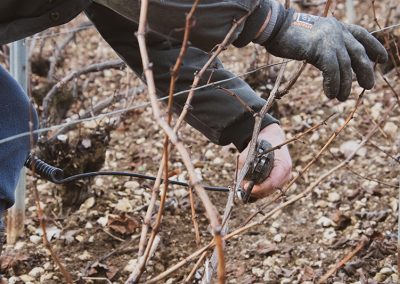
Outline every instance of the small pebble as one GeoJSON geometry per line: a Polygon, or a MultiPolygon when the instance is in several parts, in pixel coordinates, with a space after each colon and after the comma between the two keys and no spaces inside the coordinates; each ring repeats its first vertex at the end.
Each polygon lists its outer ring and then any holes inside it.
{"type": "Polygon", "coordinates": [[[280,243],[282,240],[283,239],[281,234],[276,234],[278,235],[275,235],[273,239],[275,242],[280,243]]]}
{"type": "Polygon", "coordinates": [[[399,283],[399,275],[397,273],[393,273],[391,276],[393,283],[399,283]]]}
{"type": "Polygon", "coordinates": [[[21,279],[19,277],[13,276],[8,279],[8,284],[14,284],[18,283],[21,279]]]}
{"type": "Polygon", "coordinates": [[[121,198],[123,199],[118,200],[117,204],[115,205],[115,209],[116,209],[123,212],[131,212],[133,209],[129,199],[125,198],[121,198]]]}
{"type": "Polygon", "coordinates": [[[40,283],[48,283],[48,280],[52,279],[54,275],[54,273],[50,272],[51,273],[46,273],[42,275],[41,275],[40,279],[40,283]]]}
{"type": "Polygon", "coordinates": [[[42,275],[45,271],[42,267],[36,267],[32,269],[28,274],[33,277],[36,278],[37,278],[42,275]]]}
{"type": "Polygon", "coordinates": [[[387,122],[384,127],[383,130],[385,133],[389,135],[392,139],[395,138],[398,133],[398,127],[395,123],[391,122],[387,122]]]}
{"type": "Polygon", "coordinates": [[[29,237],[30,241],[31,242],[35,244],[39,244],[42,240],[43,239],[39,236],[35,235],[32,235],[29,237]]]}
{"type": "Polygon", "coordinates": [[[217,165],[222,164],[223,164],[224,160],[219,157],[218,157],[213,160],[213,164],[217,165]]]}
{"type": "Polygon", "coordinates": [[[337,202],[341,200],[341,196],[336,192],[332,192],[330,193],[329,193],[328,197],[328,201],[333,203],[337,202]]]}
{"type": "Polygon", "coordinates": [[[19,241],[14,245],[14,249],[18,251],[19,250],[23,249],[25,247],[26,243],[21,241],[19,241]]]}
{"type": "Polygon", "coordinates": [[[382,283],[387,277],[386,275],[381,273],[377,273],[374,277],[374,280],[378,282],[378,283],[382,283]]]}
{"type": "Polygon", "coordinates": [[[91,255],[88,251],[85,250],[82,254],[78,256],[79,259],[83,261],[85,261],[91,259],[92,256],[91,255]]]}
{"type": "Polygon", "coordinates": [[[53,266],[52,265],[50,262],[46,262],[45,264],[44,262],[43,268],[46,270],[51,270],[53,266]]]}
{"type": "Polygon", "coordinates": [[[328,227],[332,226],[333,223],[332,220],[324,216],[322,216],[322,217],[318,219],[317,224],[324,227],[328,227]]]}
{"type": "Polygon", "coordinates": [[[337,235],[334,229],[333,228],[329,228],[325,230],[323,234],[324,239],[330,241],[334,239],[337,235]]]}
{"type": "Polygon", "coordinates": [[[78,242],[82,243],[84,240],[84,236],[82,235],[79,235],[75,236],[75,238],[78,242]]]}
{"type": "Polygon", "coordinates": [[[25,274],[24,275],[20,275],[19,278],[25,283],[30,283],[35,281],[35,280],[32,276],[25,274]]]}
{"type": "Polygon", "coordinates": [[[315,203],[315,207],[320,208],[324,208],[328,207],[328,203],[327,202],[323,200],[320,200],[315,203]]]}
{"type": "Polygon", "coordinates": [[[398,202],[399,202],[397,198],[390,198],[390,206],[392,210],[395,214],[397,214],[398,208],[398,202]]]}
{"type": "Polygon", "coordinates": [[[91,222],[87,222],[85,226],[85,229],[92,229],[93,228],[93,224],[91,222]]]}
{"type": "Polygon", "coordinates": [[[252,270],[252,274],[258,277],[263,277],[264,273],[264,270],[257,267],[253,267],[252,270]]]}
{"type": "Polygon", "coordinates": [[[138,182],[136,181],[128,181],[124,183],[124,187],[127,189],[136,189],[140,186],[138,182]]]}
{"type": "Polygon", "coordinates": [[[125,267],[124,266],[124,271],[131,272],[133,272],[135,268],[137,265],[137,260],[135,259],[131,259],[125,267]]]}
{"type": "Polygon", "coordinates": [[[107,225],[108,221],[108,217],[100,217],[97,221],[97,223],[104,227],[107,225]]]}
{"type": "Polygon", "coordinates": [[[380,273],[387,275],[389,275],[393,273],[393,270],[392,269],[387,267],[383,267],[380,271],[380,273]]]}
{"type": "Polygon", "coordinates": [[[269,257],[267,257],[263,262],[263,266],[266,267],[272,267],[275,263],[275,258],[271,256],[269,257]]]}
{"type": "Polygon", "coordinates": [[[278,232],[278,230],[276,228],[272,227],[270,227],[269,230],[272,235],[276,235],[278,232]]]}
{"type": "Polygon", "coordinates": [[[281,225],[278,221],[275,221],[270,225],[274,228],[279,229],[281,225]]]}
{"type": "Polygon", "coordinates": [[[212,150],[211,151],[210,149],[206,151],[205,156],[208,160],[210,160],[216,157],[215,156],[215,155],[212,150]]]}
{"type": "Polygon", "coordinates": [[[185,188],[178,188],[180,189],[175,189],[173,192],[176,197],[181,198],[182,198],[188,195],[188,190],[185,188]]]}

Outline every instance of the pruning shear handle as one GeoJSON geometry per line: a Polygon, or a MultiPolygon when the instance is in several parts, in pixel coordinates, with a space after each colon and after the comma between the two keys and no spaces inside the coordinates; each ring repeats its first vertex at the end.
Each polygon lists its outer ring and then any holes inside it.
{"type": "Polygon", "coordinates": [[[260,184],[269,177],[274,165],[274,151],[267,151],[273,147],[267,140],[261,140],[257,142],[256,154],[255,158],[253,162],[250,166],[248,171],[244,179],[250,181],[247,190],[240,190],[240,196],[243,202],[247,203],[251,200],[250,196],[253,188],[255,184],[260,184]]]}

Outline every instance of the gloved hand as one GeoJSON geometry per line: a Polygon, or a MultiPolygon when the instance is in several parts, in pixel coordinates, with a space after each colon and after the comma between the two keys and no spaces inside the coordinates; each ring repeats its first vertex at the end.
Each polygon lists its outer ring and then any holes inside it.
{"type": "MultiPolygon", "coordinates": [[[[271,194],[279,188],[282,188],[291,178],[292,162],[290,154],[286,145],[274,151],[275,157],[274,162],[274,166],[268,178],[263,182],[254,186],[251,196],[254,199],[258,199],[263,198],[271,194]]],[[[278,145],[285,141],[285,134],[279,124],[270,124],[259,132],[258,139],[261,140],[267,140],[274,146],[278,145]]],[[[239,158],[238,165],[239,171],[243,166],[248,154],[249,145],[240,153],[239,158]]],[[[244,189],[247,190],[249,181],[245,181],[244,185],[244,189]]]]}
{"type": "Polygon", "coordinates": [[[325,94],[330,98],[336,98],[341,101],[345,101],[351,92],[352,73],[353,68],[360,86],[366,89],[372,89],[375,83],[373,69],[373,65],[370,61],[381,63],[385,63],[388,59],[388,55],[384,47],[366,30],[360,26],[344,24],[332,17],[324,18],[306,14],[296,13],[291,8],[286,13],[283,24],[274,29],[278,29],[264,44],[269,52],[274,55],[280,57],[299,60],[305,60],[322,71],[324,79],[323,86],[325,94]]]}

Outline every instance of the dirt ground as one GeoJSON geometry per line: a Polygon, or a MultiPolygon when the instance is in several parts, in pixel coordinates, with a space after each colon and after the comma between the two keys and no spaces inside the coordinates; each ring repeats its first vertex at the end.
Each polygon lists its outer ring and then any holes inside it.
{"type": "MultiPolygon", "coordinates": [[[[227,242],[225,252],[228,283],[314,283],[362,243],[362,248],[328,279],[328,283],[399,283],[397,260],[398,206],[400,175],[400,109],[398,105],[390,114],[389,118],[349,164],[322,181],[311,194],[278,212],[265,222],[227,242]]],[[[101,176],[92,179],[82,203],[67,205],[63,188],[28,175],[26,206],[25,234],[12,246],[8,246],[0,259],[1,271],[8,283],[65,283],[63,277],[41,240],[42,233],[32,188],[37,187],[47,226],[47,235],[54,250],[77,283],[124,283],[135,266],[142,222],[150,200],[152,182],[122,177],[101,176]]],[[[294,177],[314,157],[353,109],[358,95],[362,90],[354,80],[351,97],[345,102],[329,101],[323,94],[321,72],[309,65],[294,88],[279,101],[275,111],[288,138],[294,137],[333,114],[332,118],[321,128],[289,146],[293,161],[294,177]]],[[[92,133],[103,133],[104,128],[110,129],[110,135],[103,139],[105,160],[102,170],[124,170],[156,175],[161,158],[163,146],[163,133],[154,121],[150,106],[134,109],[122,116],[86,122],[66,134],[69,143],[83,145],[85,149],[94,148],[92,133]]],[[[203,207],[196,196],[196,208],[201,236],[201,244],[196,244],[187,189],[179,186],[171,186],[161,228],[159,246],[140,280],[144,281],[154,277],[208,243],[212,238],[203,207]]],[[[304,190],[320,176],[344,160],[382,117],[396,99],[391,89],[377,72],[377,84],[373,90],[366,92],[361,105],[350,124],[334,141],[327,151],[291,188],[287,195],[264,210],[265,213],[304,190]]],[[[62,92],[75,94],[72,104],[64,116],[76,118],[104,99],[118,93],[126,94],[128,89],[138,90],[134,95],[126,96],[103,110],[105,112],[145,103],[148,99],[142,84],[132,72],[127,69],[102,71],[81,76],[71,83],[66,84],[62,92]]],[[[231,148],[214,145],[186,124],[179,135],[189,150],[196,170],[208,185],[232,186],[237,153],[231,148]]],[[[95,30],[89,27],[76,33],[75,39],[66,45],[54,73],[56,82],[72,71],[117,57],[95,30]]],[[[261,48],[252,45],[241,50],[230,48],[221,57],[227,69],[239,74],[258,66],[280,60],[269,57],[261,48]]],[[[28,46],[32,46],[32,61],[39,62],[54,55],[54,50],[68,35],[70,31],[86,20],[83,15],[71,23],[28,40],[28,46]]],[[[246,78],[261,96],[272,87],[278,68],[264,69],[246,78]]],[[[383,26],[400,23],[400,8],[396,7],[389,12],[396,0],[376,3],[378,19],[383,26]]],[[[372,31],[377,29],[370,1],[356,1],[357,23],[372,31]]],[[[249,205],[236,204],[230,222],[230,228],[238,228],[265,200],[249,205]]],[[[187,181],[187,173],[178,154],[173,150],[170,166],[172,178],[187,181]]],[[[36,72],[31,79],[33,93],[47,93],[49,80],[36,72]]],[[[164,283],[181,283],[186,277],[195,263],[190,263],[169,276],[164,283]]],[[[211,198],[222,215],[228,194],[224,193],[210,193],[211,198]]],[[[399,75],[394,69],[385,75],[397,93],[400,93],[399,75]]],[[[333,9],[335,16],[344,20],[344,1],[337,1],[333,9]]],[[[298,62],[290,62],[284,77],[287,81],[299,66],[298,62]]],[[[321,13],[323,6],[302,9],[312,13],[321,13]]],[[[200,279],[204,269],[200,269],[194,276],[194,282],[200,279]]],[[[397,29],[392,35],[400,35],[397,29]]]]}

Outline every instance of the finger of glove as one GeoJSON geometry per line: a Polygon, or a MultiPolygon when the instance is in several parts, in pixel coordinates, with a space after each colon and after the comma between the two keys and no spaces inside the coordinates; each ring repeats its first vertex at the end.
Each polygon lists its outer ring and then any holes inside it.
{"type": "Polygon", "coordinates": [[[323,74],[323,88],[325,93],[327,97],[331,99],[336,98],[339,92],[340,86],[340,76],[339,65],[336,53],[330,52],[325,52],[325,56],[321,56],[319,60],[314,64],[317,68],[321,70],[323,74]]]}
{"type": "Polygon", "coordinates": [[[365,29],[357,25],[349,24],[343,24],[350,32],[364,47],[369,57],[372,61],[377,62],[382,64],[388,62],[388,54],[384,46],[373,36],[365,29]]]}
{"type": "Polygon", "coordinates": [[[343,49],[339,49],[337,52],[338,62],[339,62],[340,74],[340,89],[338,94],[337,97],[339,101],[346,101],[349,96],[351,91],[352,79],[351,61],[350,57],[347,52],[343,49]]]}
{"type": "Polygon", "coordinates": [[[374,75],[373,66],[367,55],[364,47],[349,33],[345,33],[345,42],[348,53],[351,59],[351,64],[354,71],[356,73],[357,79],[361,87],[369,90],[372,89],[375,83],[374,75]]]}

